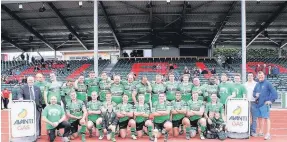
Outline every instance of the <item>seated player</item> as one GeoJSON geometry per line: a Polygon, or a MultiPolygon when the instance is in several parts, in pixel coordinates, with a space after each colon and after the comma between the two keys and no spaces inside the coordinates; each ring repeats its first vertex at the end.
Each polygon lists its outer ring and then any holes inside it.
{"type": "Polygon", "coordinates": [[[123,102],[122,103],[117,105],[117,110],[116,108],[117,114],[118,119],[119,117],[119,123],[120,135],[123,139],[124,138],[126,137],[127,129],[128,126],[131,127],[131,138],[135,140],[136,139],[136,123],[134,119],[130,119],[133,118],[133,114],[132,110],[133,106],[132,105],[128,103],[128,99],[129,99],[127,94],[124,94],[122,98],[123,102]]]}
{"type": "Polygon", "coordinates": [[[105,111],[103,111],[102,116],[101,116],[103,120],[102,119],[102,123],[104,131],[105,132],[107,132],[107,140],[113,140],[111,141],[116,142],[115,136],[116,126],[118,125],[118,121],[119,121],[117,117],[117,114],[114,112],[112,103],[107,103],[107,105],[105,109],[105,111]]]}
{"type": "Polygon", "coordinates": [[[139,94],[138,97],[138,102],[139,103],[135,104],[135,109],[134,114],[136,122],[136,127],[137,135],[140,139],[143,135],[143,128],[144,126],[147,127],[148,131],[148,134],[151,141],[155,140],[153,138],[152,132],[153,128],[153,124],[151,120],[148,120],[149,114],[150,114],[150,110],[148,105],[144,103],[145,101],[145,95],[143,94],[139,94]]]}
{"type": "Polygon", "coordinates": [[[169,130],[170,132],[172,129],[172,124],[170,121],[170,116],[171,104],[170,106],[169,102],[165,101],[165,94],[163,93],[160,94],[159,95],[159,100],[155,102],[154,102],[152,110],[152,115],[154,118],[154,123],[155,131],[160,132],[162,132],[160,133],[157,133],[155,137],[158,138],[162,135],[160,134],[164,134],[164,141],[167,142],[169,130]]]}
{"type": "Polygon", "coordinates": [[[73,139],[77,137],[78,135],[78,126],[80,125],[82,126],[80,130],[80,132],[82,136],[82,142],[86,142],[85,134],[86,132],[86,121],[87,112],[86,107],[83,101],[77,99],[76,92],[71,92],[70,94],[71,98],[71,102],[68,106],[67,104],[66,112],[69,119],[69,121],[71,124],[71,132],[72,134],[71,139],[73,139]]]}
{"type": "Polygon", "coordinates": [[[217,95],[216,93],[212,93],[211,98],[212,101],[211,102],[206,104],[206,109],[204,115],[207,121],[207,128],[208,132],[214,131],[214,129],[216,129],[226,130],[225,123],[226,122],[224,114],[223,104],[221,104],[218,100],[217,95]],[[216,125],[214,125],[215,123],[216,125]],[[213,127],[215,126],[215,128],[213,127]]]}
{"type": "Polygon", "coordinates": [[[54,96],[53,95],[50,99],[50,103],[52,103],[46,107],[45,108],[42,113],[42,119],[45,123],[46,121],[46,127],[49,133],[49,140],[50,142],[54,142],[56,135],[55,136],[56,129],[64,128],[64,132],[62,140],[64,142],[69,142],[69,140],[68,138],[71,126],[71,124],[64,119],[66,119],[64,110],[61,106],[57,104],[57,98],[54,96]]]}
{"type": "Polygon", "coordinates": [[[198,128],[198,133],[199,131],[200,137],[201,139],[205,139],[204,135],[206,130],[206,119],[201,117],[203,116],[205,110],[203,101],[198,99],[200,98],[199,97],[198,92],[193,92],[192,97],[192,101],[191,99],[188,103],[189,108],[187,112],[187,117],[189,117],[191,129],[191,137],[195,137],[196,133],[196,129],[198,128]]]}
{"type": "Polygon", "coordinates": [[[179,135],[179,126],[183,124],[185,126],[186,130],[186,139],[190,140],[190,132],[189,134],[190,128],[190,124],[189,119],[185,117],[185,115],[187,111],[187,107],[188,107],[186,102],[182,100],[181,99],[181,94],[178,90],[175,95],[175,100],[171,102],[173,107],[171,112],[172,114],[172,118],[173,132],[173,136],[176,137],[179,135]]]}
{"type": "Polygon", "coordinates": [[[87,104],[88,118],[88,127],[90,135],[89,134],[90,139],[93,135],[92,134],[93,127],[97,127],[96,128],[98,131],[97,136],[99,136],[100,141],[105,136],[103,135],[102,124],[101,112],[102,104],[98,99],[97,101],[98,95],[96,91],[95,91],[91,93],[91,102],[90,100],[87,104]]]}

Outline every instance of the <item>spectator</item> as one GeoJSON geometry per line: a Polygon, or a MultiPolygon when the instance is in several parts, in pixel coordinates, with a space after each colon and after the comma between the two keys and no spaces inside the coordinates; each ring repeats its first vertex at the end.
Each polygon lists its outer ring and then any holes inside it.
{"type": "Polygon", "coordinates": [[[268,69],[267,79],[271,77],[272,77],[272,68],[269,64],[268,69]]]}
{"type": "Polygon", "coordinates": [[[129,57],[129,56],[124,50],[123,57],[129,57]]]}
{"type": "Polygon", "coordinates": [[[255,69],[256,74],[260,71],[262,71],[262,69],[260,65],[259,63],[255,69]]]}
{"type": "Polygon", "coordinates": [[[279,72],[280,74],[279,68],[275,65],[273,68],[273,73],[271,74],[273,74],[272,78],[275,77],[278,79],[279,77],[279,72]]]}
{"type": "Polygon", "coordinates": [[[68,68],[70,68],[70,64],[68,60],[66,66],[68,68]]]}
{"type": "Polygon", "coordinates": [[[268,71],[268,66],[267,68],[266,64],[263,64],[263,66],[262,70],[265,75],[269,74],[267,73],[268,71]]]}
{"type": "Polygon", "coordinates": [[[9,100],[11,92],[6,88],[2,91],[1,96],[1,98],[3,98],[4,109],[8,109],[9,100]]]}
{"type": "Polygon", "coordinates": [[[157,64],[156,68],[157,70],[161,70],[161,68],[160,64],[157,64]]]}
{"type": "Polygon", "coordinates": [[[16,84],[13,88],[11,94],[12,92],[12,100],[17,100],[17,94],[19,90],[20,86],[21,85],[16,84]]]}
{"type": "Polygon", "coordinates": [[[169,65],[169,69],[170,71],[174,70],[174,66],[171,62],[169,65]]]}
{"type": "Polygon", "coordinates": [[[206,68],[200,73],[203,74],[208,74],[208,72],[206,68]]]}
{"type": "Polygon", "coordinates": [[[187,74],[190,75],[190,71],[186,65],[183,72],[183,74],[187,74]]]}
{"type": "Polygon", "coordinates": [[[211,71],[211,74],[216,74],[216,69],[213,67],[211,71]]]}
{"type": "Polygon", "coordinates": [[[23,83],[21,84],[26,84],[27,83],[27,79],[26,76],[23,76],[23,78],[21,82],[23,83]]]}

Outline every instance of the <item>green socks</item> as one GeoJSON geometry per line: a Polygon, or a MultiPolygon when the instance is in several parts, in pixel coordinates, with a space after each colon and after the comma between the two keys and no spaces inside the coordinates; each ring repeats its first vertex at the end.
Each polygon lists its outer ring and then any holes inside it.
{"type": "Polygon", "coordinates": [[[86,132],[86,125],[82,125],[81,130],[80,128],[80,133],[83,134],[87,133],[86,132]]]}
{"type": "Polygon", "coordinates": [[[98,129],[100,136],[104,136],[103,135],[102,125],[96,125],[97,130],[98,129]]]}
{"type": "Polygon", "coordinates": [[[191,127],[186,127],[186,133],[189,133],[191,129],[191,127]]]}
{"type": "Polygon", "coordinates": [[[152,130],[153,130],[152,126],[148,126],[148,134],[151,138],[153,135],[152,130]]]}
{"type": "Polygon", "coordinates": [[[201,133],[204,133],[206,130],[206,126],[201,126],[200,125],[201,133]]]}
{"type": "Polygon", "coordinates": [[[115,138],[115,132],[111,132],[111,137],[112,139],[115,138]]]}
{"type": "Polygon", "coordinates": [[[134,135],[135,137],[136,133],[136,128],[131,128],[131,135],[134,135]]]}

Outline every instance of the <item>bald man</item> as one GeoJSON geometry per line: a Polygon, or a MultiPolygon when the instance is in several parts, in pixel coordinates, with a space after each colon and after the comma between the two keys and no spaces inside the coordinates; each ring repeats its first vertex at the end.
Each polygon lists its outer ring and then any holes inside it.
{"type": "MultiPolygon", "coordinates": [[[[34,77],[30,76],[27,79],[27,85],[22,86],[19,90],[18,95],[18,99],[21,100],[31,100],[35,101],[36,106],[36,133],[38,137],[40,136],[41,132],[40,128],[41,122],[40,118],[42,109],[42,100],[43,102],[42,94],[40,88],[35,85],[34,84],[34,77]]],[[[32,138],[28,138],[30,142],[31,141],[36,141],[36,140],[32,138]]]]}

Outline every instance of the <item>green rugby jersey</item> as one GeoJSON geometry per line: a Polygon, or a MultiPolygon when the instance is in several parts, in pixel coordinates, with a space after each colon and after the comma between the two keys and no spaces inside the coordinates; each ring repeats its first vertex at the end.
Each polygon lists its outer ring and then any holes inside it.
{"type": "Polygon", "coordinates": [[[214,112],[215,113],[220,113],[220,114],[224,113],[224,111],[223,104],[219,102],[215,104],[213,104],[210,102],[211,103],[207,103],[205,108],[205,112],[208,113],[214,112]]]}
{"type": "Polygon", "coordinates": [[[131,82],[125,81],[122,82],[122,83],[124,87],[124,94],[127,94],[129,99],[129,102],[133,102],[132,97],[132,92],[136,89],[136,85],[139,83],[136,81],[131,82]]]}
{"type": "Polygon", "coordinates": [[[181,93],[182,95],[182,100],[186,101],[186,102],[190,100],[191,100],[191,96],[193,85],[194,84],[188,83],[189,84],[180,83],[178,89],[181,93]]]}
{"type": "Polygon", "coordinates": [[[220,102],[223,104],[226,104],[227,97],[231,96],[232,94],[232,84],[230,83],[220,83],[218,87],[219,89],[220,102]]]}
{"type": "Polygon", "coordinates": [[[91,96],[91,93],[95,91],[98,93],[99,93],[99,79],[97,78],[88,78],[86,79],[85,79],[84,83],[87,87],[87,95],[90,96],[91,96]]]}
{"type": "MultiPolygon", "coordinates": [[[[204,104],[202,100],[194,101],[191,100],[189,101],[188,102],[189,109],[188,110],[196,111],[200,111],[201,108],[204,107],[204,104]]],[[[195,116],[191,116],[189,119],[192,121],[197,120],[201,118],[202,118],[202,116],[194,115],[195,116]]]]}
{"type": "MultiPolygon", "coordinates": [[[[175,110],[187,110],[187,106],[188,107],[186,102],[182,100],[179,101],[175,100],[171,102],[173,107],[172,109],[175,110]]],[[[179,120],[185,117],[185,114],[173,114],[172,116],[172,120],[179,120]]]]}
{"type": "MultiPolygon", "coordinates": [[[[150,111],[149,106],[150,105],[146,104],[141,105],[137,103],[136,105],[135,103],[135,112],[144,112],[146,114],[150,114],[150,111]]],[[[149,118],[141,116],[136,116],[135,121],[137,122],[135,123],[140,123],[145,121],[149,118]]]]}
{"type": "MultiPolygon", "coordinates": [[[[65,114],[64,110],[60,105],[56,104],[54,105],[49,105],[45,107],[42,113],[42,116],[44,116],[51,122],[58,122],[65,114]]],[[[48,123],[46,123],[46,126],[47,130],[54,129],[54,127],[48,123]]]]}
{"type": "Polygon", "coordinates": [[[205,89],[205,85],[203,86],[197,86],[193,85],[192,90],[192,94],[194,92],[198,92],[198,99],[203,101],[203,94],[205,89]]]}
{"type": "Polygon", "coordinates": [[[167,83],[166,81],[166,97],[168,101],[172,101],[176,99],[175,98],[176,92],[178,88],[179,82],[172,82],[168,81],[167,83]]]}
{"type": "Polygon", "coordinates": [[[152,90],[152,95],[151,99],[152,97],[152,102],[154,102],[158,101],[158,95],[161,93],[165,93],[166,89],[166,87],[163,83],[157,84],[159,83],[153,83],[151,84],[152,90]]]}
{"type": "Polygon", "coordinates": [[[100,95],[99,93],[100,99],[100,101],[104,102],[105,100],[106,102],[106,93],[110,91],[111,85],[111,81],[109,80],[101,80],[99,83],[100,91],[100,95]]]}
{"type": "MultiPolygon", "coordinates": [[[[66,112],[74,116],[79,117],[83,117],[83,108],[86,108],[84,103],[82,102],[84,101],[78,100],[76,101],[78,102],[72,102],[68,105],[66,107],[66,112]]],[[[69,122],[71,123],[75,121],[76,121],[76,119],[70,118],[69,117],[69,122]]]]}
{"type": "MultiPolygon", "coordinates": [[[[172,107],[171,103],[167,102],[165,102],[161,104],[157,101],[153,103],[152,111],[153,113],[159,111],[167,111],[171,112],[169,111],[173,108],[172,107]]],[[[154,123],[162,123],[166,121],[170,120],[170,114],[166,114],[168,115],[159,116],[155,116],[154,119],[154,123]]]]}
{"type": "MultiPolygon", "coordinates": [[[[94,101],[89,101],[87,104],[87,111],[100,111],[102,107],[102,103],[101,102],[97,100],[98,101],[92,102],[94,101]]],[[[93,122],[97,122],[95,121],[102,115],[100,114],[92,114],[88,115],[88,120],[93,122]]]]}
{"type": "Polygon", "coordinates": [[[60,82],[51,82],[53,83],[48,83],[47,86],[47,102],[50,103],[50,100],[52,96],[55,96],[57,98],[57,102],[58,104],[61,103],[61,91],[62,83],[60,82]]]}
{"type": "Polygon", "coordinates": [[[67,86],[63,86],[61,90],[62,90],[61,95],[62,97],[63,95],[67,104],[71,102],[71,100],[70,93],[75,91],[74,87],[72,86],[73,87],[67,86]]]}
{"type": "Polygon", "coordinates": [[[232,92],[235,92],[236,96],[235,98],[243,98],[244,97],[243,94],[245,94],[246,96],[247,92],[247,91],[244,85],[240,83],[234,83],[233,85],[232,92]]]}
{"type": "Polygon", "coordinates": [[[77,95],[77,99],[78,99],[84,102],[87,101],[87,86],[83,83],[79,83],[77,84],[78,88],[76,90],[77,95]]]}
{"type": "MultiPolygon", "coordinates": [[[[118,104],[116,108],[116,112],[124,112],[129,113],[127,112],[132,112],[133,105],[132,107],[132,105],[127,103],[128,104],[118,104]]],[[[120,117],[119,122],[122,122],[127,120],[130,118],[127,116],[121,118],[120,117]]]]}
{"type": "Polygon", "coordinates": [[[124,91],[124,86],[121,84],[117,84],[113,83],[111,86],[110,90],[112,95],[112,101],[116,103],[117,104],[123,103],[122,102],[122,98],[124,91]]]}
{"type": "Polygon", "coordinates": [[[211,97],[212,93],[218,94],[218,85],[207,85],[205,90],[204,95],[207,99],[207,102],[211,102],[211,97]]]}
{"type": "MultiPolygon", "coordinates": [[[[136,85],[135,90],[137,94],[137,95],[138,96],[139,93],[140,94],[144,94],[145,96],[145,103],[149,103],[150,98],[151,88],[149,88],[148,84],[146,84],[140,83],[136,85]]],[[[137,98],[136,96],[137,101],[138,99],[138,97],[137,98]]]]}
{"type": "Polygon", "coordinates": [[[40,88],[42,95],[42,103],[45,104],[45,100],[43,99],[45,99],[44,94],[45,89],[46,91],[47,86],[47,82],[43,81],[44,82],[36,81],[34,85],[40,88]]]}

